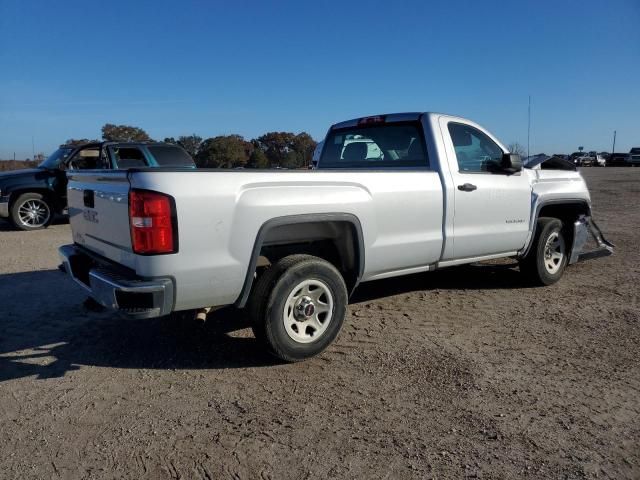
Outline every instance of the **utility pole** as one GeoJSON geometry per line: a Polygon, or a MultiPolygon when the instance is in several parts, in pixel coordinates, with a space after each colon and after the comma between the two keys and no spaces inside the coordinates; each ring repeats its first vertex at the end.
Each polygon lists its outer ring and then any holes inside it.
{"type": "Polygon", "coordinates": [[[35,155],[34,140],[34,136],[32,136],[32,159],[35,159],[35,155]]]}
{"type": "Polygon", "coordinates": [[[529,95],[528,100],[528,122],[527,143],[527,158],[531,157],[530,156],[530,136],[531,116],[531,95],[529,95]]]}
{"type": "Polygon", "coordinates": [[[616,135],[616,130],[614,130],[613,139],[613,143],[612,150],[611,154],[615,153],[615,149],[616,135]]]}

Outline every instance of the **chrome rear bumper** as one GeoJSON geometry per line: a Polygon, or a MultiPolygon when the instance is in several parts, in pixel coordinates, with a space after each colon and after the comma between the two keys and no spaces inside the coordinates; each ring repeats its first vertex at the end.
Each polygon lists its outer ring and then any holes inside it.
{"type": "Polygon", "coordinates": [[[568,264],[572,264],[581,261],[608,256],[612,255],[615,245],[607,241],[604,237],[601,231],[595,222],[590,217],[582,216],[574,223],[574,233],[570,259],[568,264]],[[590,237],[596,242],[596,249],[584,250],[590,237]]]}
{"type": "Polygon", "coordinates": [[[120,312],[131,318],[150,318],[162,316],[171,313],[173,305],[174,288],[172,279],[166,278],[143,279],[130,274],[124,273],[115,266],[111,266],[106,262],[99,262],[94,258],[74,245],[65,245],[59,248],[59,255],[66,271],[78,285],[82,287],[92,298],[105,307],[120,312]]]}

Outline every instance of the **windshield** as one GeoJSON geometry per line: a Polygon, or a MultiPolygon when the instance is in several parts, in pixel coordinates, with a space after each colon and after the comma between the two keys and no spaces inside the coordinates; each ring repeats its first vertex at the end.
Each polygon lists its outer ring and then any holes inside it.
{"type": "Polygon", "coordinates": [[[54,152],[44,161],[38,166],[41,168],[56,169],[60,164],[63,161],[67,159],[73,150],[73,148],[60,148],[54,152]]]}
{"type": "Polygon", "coordinates": [[[420,124],[413,122],[368,125],[339,129],[330,131],[325,142],[319,164],[320,168],[366,168],[389,167],[428,167],[428,161],[421,133],[420,124]]]}

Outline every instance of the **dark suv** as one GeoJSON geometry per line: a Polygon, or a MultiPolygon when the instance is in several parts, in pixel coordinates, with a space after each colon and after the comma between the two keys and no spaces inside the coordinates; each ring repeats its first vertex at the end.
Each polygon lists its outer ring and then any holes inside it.
{"type": "Polygon", "coordinates": [[[140,143],[99,142],[73,146],[64,144],[35,169],[26,169],[7,172],[0,174],[0,217],[9,221],[18,228],[24,230],[34,230],[48,226],[56,214],[65,213],[67,203],[66,199],[67,171],[82,169],[126,169],[136,167],[162,167],[167,166],[176,167],[195,168],[195,163],[189,154],[178,145],[148,142],[140,143]]]}

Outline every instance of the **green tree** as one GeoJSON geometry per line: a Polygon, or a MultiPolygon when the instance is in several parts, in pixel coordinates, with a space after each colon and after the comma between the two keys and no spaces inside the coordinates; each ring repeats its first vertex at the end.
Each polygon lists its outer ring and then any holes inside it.
{"type": "Polygon", "coordinates": [[[287,154],[292,150],[293,142],[295,135],[289,132],[269,132],[257,138],[257,140],[259,145],[267,157],[272,166],[283,166],[287,158],[287,154]]]}
{"type": "Polygon", "coordinates": [[[136,127],[124,125],[105,124],[101,129],[103,140],[108,141],[128,142],[147,141],[153,140],[149,136],[143,129],[136,127]]]}
{"type": "Polygon", "coordinates": [[[315,148],[317,144],[309,134],[305,132],[296,134],[289,132],[269,132],[259,137],[256,141],[258,146],[265,154],[269,162],[273,166],[283,166],[287,168],[302,168],[309,165],[315,148]]]}
{"type": "Polygon", "coordinates": [[[194,134],[187,136],[179,136],[177,143],[185,149],[192,157],[196,157],[198,153],[203,140],[201,137],[194,134]]]}
{"type": "Polygon", "coordinates": [[[262,149],[257,145],[257,141],[255,139],[252,143],[254,148],[250,156],[247,166],[251,168],[265,169],[270,167],[269,161],[266,155],[262,149]]]}
{"type": "Polygon", "coordinates": [[[165,137],[163,141],[165,143],[175,144],[177,143],[174,137],[165,137]]]}
{"type": "Polygon", "coordinates": [[[302,132],[295,136],[292,143],[292,147],[296,154],[296,168],[308,167],[310,165],[313,154],[317,144],[309,134],[305,132],[302,132]]]}
{"type": "Polygon", "coordinates": [[[290,169],[296,169],[300,167],[299,158],[298,154],[294,150],[290,150],[285,156],[283,162],[282,160],[281,166],[290,169]]]}
{"type": "Polygon", "coordinates": [[[201,143],[199,151],[195,158],[197,166],[203,168],[230,168],[245,167],[254,149],[252,144],[239,135],[225,135],[206,139],[201,143]]]}

